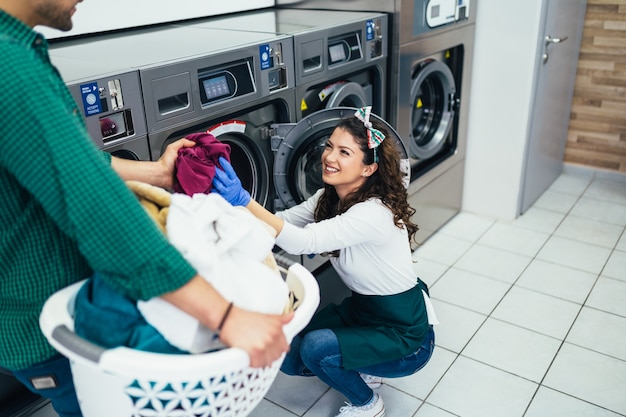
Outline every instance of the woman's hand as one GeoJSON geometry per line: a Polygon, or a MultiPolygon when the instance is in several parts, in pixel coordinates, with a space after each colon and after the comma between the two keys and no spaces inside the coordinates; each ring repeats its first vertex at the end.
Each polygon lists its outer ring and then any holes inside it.
{"type": "Polygon", "coordinates": [[[233,206],[247,206],[251,199],[250,194],[243,188],[240,180],[237,176],[231,164],[224,158],[220,156],[219,161],[222,168],[216,167],[216,172],[212,184],[212,191],[220,195],[233,206]]]}

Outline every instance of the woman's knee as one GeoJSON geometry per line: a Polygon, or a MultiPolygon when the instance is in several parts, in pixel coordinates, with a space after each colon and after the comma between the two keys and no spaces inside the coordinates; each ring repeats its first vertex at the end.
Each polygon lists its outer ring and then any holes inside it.
{"type": "Polygon", "coordinates": [[[300,348],[302,340],[301,336],[296,336],[293,340],[290,347],[290,351],[286,355],[284,359],[280,369],[283,373],[294,376],[301,375],[304,367],[301,357],[300,352],[300,348]]]}
{"type": "Polygon", "coordinates": [[[320,364],[330,358],[334,358],[341,355],[341,352],[338,340],[334,332],[328,329],[323,329],[319,330],[313,331],[304,336],[300,348],[301,357],[304,363],[308,366],[315,364],[320,364]]]}

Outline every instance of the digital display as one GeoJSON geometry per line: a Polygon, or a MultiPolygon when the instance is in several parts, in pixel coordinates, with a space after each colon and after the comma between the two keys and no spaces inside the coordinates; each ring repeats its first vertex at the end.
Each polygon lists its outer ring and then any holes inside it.
{"type": "Polygon", "coordinates": [[[206,96],[208,100],[211,100],[226,96],[232,95],[225,75],[221,75],[213,78],[206,79],[202,81],[206,96]]]}
{"type": "Polygon", "coordinates": [[[433,6],[431,10],[431,18],[435,18],[439,17],[440,13],[440,6],[438,5],[434,6],[433,6]]]}
{"type": "Polygon", "coordinates": [[[329,46],[329,51],[331,63],[337,63],[335,62],[345,61],[347,57],[346,56],[345,50],[343,44],[335,44],[337,45],[333,45],[329,46]]]}

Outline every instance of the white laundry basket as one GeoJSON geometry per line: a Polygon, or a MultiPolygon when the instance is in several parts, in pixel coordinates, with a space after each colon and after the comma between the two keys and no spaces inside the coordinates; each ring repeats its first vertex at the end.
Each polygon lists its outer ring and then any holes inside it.
{"type": "MultiPolygon", "coordinates": [[[[176,355],[145,352],[124,347],[104,349],[74,334],[73,309],[75,296],[83,282],[79,282],[57,292],[48,299],[40,316],[40,327],[50,343],[61,353],[69,358],[79,403],[84,417],[184,417],[246,417],[264,397],[277,375],[285,355],[266,368],[250,368],[248,355],[242,349],[230,348],[210,353],[190,355],[176,355]]],[[[284,332],[288,342],[307,325],[319,304],[319,287],[313,275],[301,265],[276,254],[276,260],[294,298],[295,315],[291,322],[284,326],[284,332]]]]}

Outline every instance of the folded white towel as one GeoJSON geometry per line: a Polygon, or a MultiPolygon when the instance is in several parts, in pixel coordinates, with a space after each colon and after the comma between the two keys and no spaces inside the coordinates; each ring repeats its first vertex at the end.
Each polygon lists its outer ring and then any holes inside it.
{"type": "MultiPolygon", "coordinates": [[[[197,270],[223,296],[238,307],[257,312],[279,314],[283,312],[288,302],[289,288],[278,272],[264,262],[274,246],[274,237],[265,225],[244,208],[233,207],[217,193],[188,195],[182,194],[173,194],[167,219],[167,231],[169,240],[197,270]]],[[[199,353],[224,347],[215,334],[192,317],[160,298],[138,302],[138,308],[147,321],[153,326],[175,347],[193,353],[199,353]]]]}

